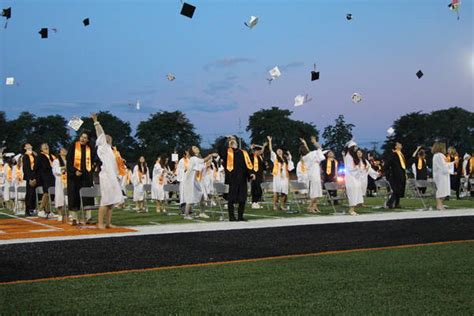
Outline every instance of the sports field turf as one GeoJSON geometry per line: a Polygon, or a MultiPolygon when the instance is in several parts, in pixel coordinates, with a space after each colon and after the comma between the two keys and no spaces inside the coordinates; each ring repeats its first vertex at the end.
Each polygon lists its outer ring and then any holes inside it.
{"type": "Polygon", "coordinates": [[[138,314],[332,314],[355,314],[366,315],[409,314],[414,315],[429,314],[474,315],[474,243],[466,243],[346,253],[341,253],[264,261],[121,274],[23,284],[0,285],[0,314],[115,314],[119,315],[138,314]]]}

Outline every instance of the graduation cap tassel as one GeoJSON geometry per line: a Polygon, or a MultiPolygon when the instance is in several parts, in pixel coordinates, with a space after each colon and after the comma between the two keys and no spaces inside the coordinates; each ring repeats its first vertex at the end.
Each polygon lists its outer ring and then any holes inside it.
{"type": "Polygon", "coordinates": [[[5,23],[4,28],[5,29],[7,29],[8,21],[8,19],[5,23]]]}

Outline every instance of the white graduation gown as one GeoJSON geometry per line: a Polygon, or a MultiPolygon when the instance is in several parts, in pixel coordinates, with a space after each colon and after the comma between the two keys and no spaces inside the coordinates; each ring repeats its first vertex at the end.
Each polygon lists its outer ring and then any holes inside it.
{"type": "Polygon", "coordinates": [[[156,162],[153,169],[152,184],[151,199],[161,201],[165,200],[164,184],[166,184],[167,180],[165,174],[165,170],[161,165],[159,162],[156,162]],[[160,177],[164,177],[162,183],[160,183],[160,177]]]}
{"type": "Polygon", "coordinates": [[[8,201],[11,199],[10,188],[11,187],[13,186],[14,177],[13,168],[12,168],[7,164],[4,165],[4,169],[3,178],[4,178],[3,183],[3,197],[4,201],[8,201]],[[10,181],[8,178],[8,172],[10,169],[12,177],[10,181]]]}
{"type": "Polygon", "coordinates": [[[362,178],[366,177],[365,173],[359,165],[355,165],[354,161],[351,155],[349,153],[344,156],[345,178],[345,183],[347,198],[348,196],[349,206],[353,207],[363,203],[362,184],[362,178]]]}
{"type": "Polygon", "coordinates": [[[450,186],[450,172],[454,163],[454,162],[449,163],[445,161],[445,156],[441,153],[436,153],[433,157],[433,180],[436,185],[437,190],[436,191],[436,198],[443,198],[449,196],[451,191],[450,186]]]}
{"type": "Polygon", "coordinates": [[[101,170],[99,174],[101,197],[100,202],[101,206],[107,206],[119,204],[123,204],[124,200],[119,180],[119,175],[116,158],[110,145],[106,141],[105,134],[101,134],[97,139],[97,154],[102,163],[101,170]]]}
{"type": "Polygon", "coordinates": [[[176,178],[179,183],[179,192],[180,204],[186,203],[184,201],[184,181],[186,170],[185,164],[185,160],[186,159],[182,158],[178,161],[178,164],[176,170],[176,178]]]}
{"type": "MultiPolygon", "coordinates": [[[[289,172],[293,170],[294,169],[294,165],[291,159],[291,157],[288,161],[287,168],[287,173],[286,170],[281,170],[283,169],[282,167],[278,168],[276,175],[273,175],[273,192],[276,193],[284,194],[288,194],[289,188],[289,172]]],[[[277,156],[275,152],[271,150],[271,160],[274,164],[277,160],[277,156]]],[[[280,166],[282,165],[281,163],[280,166]]]]}
{"type": "Polygon", "coordinates": [[[309,196],[311,199],[318,198],[323,196],[321,178],[320,162],[326,159],[321,149],[317,149],[308,153],[304,156],[302,158],[307,168],[308,177],[309,181],[309,196]]]}
{"type": "Polygon", "coordinates": [[[145,192],[144,191],[144,185],[150,183],[149,169],[147,167],[147,171],[146,174],[139,175],[139,170],[138,165],[136,165],[133,170],[132,177],[132,182],[134,187],[133,196],[133,200],[134,202],[143,201],[144,199],[145,192]]]}
{"type": "MultiPolygon", "coordinates": [[[[296,168],[297,178],[298,182],[303,183],[305,184],[308,189],[309,187],[309,182],[308,171],[306,167],[304,171],[303,172],[302,167],[304,163],[300,160],[297,164],[296,168]]],[[[305,194],[309,191],[307,190],[301,190],[300,193],[305,194]]]]}
{"type": "Polygon", "coordinates": [[[52,168],[53,174],[55,178],[55,206],[56,208],[60,207],[64,207],[65,203],[64,186],[64,184],[62,180],[62,172],[59,160],[55,159],[53,162],[53,166],[52,168]]]}
{"type": "Polygon", "coordinates": [[[184,202],[187,204],[195,204],[200,202],[203,197],[203,190],[201,181],[198,180],[197,177],[198,172],[202,172],[205,167],[204,159],[194,156],[189,159],[189,165],[187,170],[184,176],[183,186],[184,194],[184,202]]]}

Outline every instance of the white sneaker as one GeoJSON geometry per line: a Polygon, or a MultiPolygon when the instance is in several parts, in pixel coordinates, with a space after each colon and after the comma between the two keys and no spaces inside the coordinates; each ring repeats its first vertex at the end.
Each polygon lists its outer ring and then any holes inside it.
{"type": "Polygon", "coordinates": [[[193,217],[189,215],[185,215],[183,218],[186,220],[193,220],[193,217]]]}
{"type": "Polygon", "coordinates": [[[47,216],[46,212],[43,211],[39,211],[37,216],[41,218],[46,218],[47,216]]]}
{"type": "Polygon", "coordinates": [[[200,213],[199,216],[201,218],[205,218],[206,219],[211,218],[206,214],[204,213],[200,213]]]}
{"type": "Polygon", "coordinates": [[[253,204],[252,202],[252,207],[250,208],[255,209],[261,209],[262,208],[258,203],[254,202],[253,204]]]}

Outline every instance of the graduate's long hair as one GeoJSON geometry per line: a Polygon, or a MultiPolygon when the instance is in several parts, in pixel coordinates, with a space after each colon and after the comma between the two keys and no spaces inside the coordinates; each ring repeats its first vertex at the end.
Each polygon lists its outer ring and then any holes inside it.
{"type": "Polygon", "coordinates": [[[360,164],[360,160],[358,156],[357,155],[357,150],[358,150],[357,146],[352,146],[349,148],[345,147],[344,150],[345,153],[350,155],[353,159],[355,165],[359,165],[360,164]]]}
{"type": "Polygon", "coordinates": [[[367,164],[368,166],[368,162],[366,158],[365,153],[362,149],[359,148],[357,151],[358,152],[359,150],[362,154],[362,159],[361,157],[362,162],[366,168],[367,164]]]}
{"type": "Polygon", "coordinates": [[[159,158],[159,162],[162,168],[166,168],[167,164],[167,156],[165,155],[161,155],[159,158]]]}
{"type": "Polygon", "coordinates": [[[140,157],[139,158],[137,164],[139,170],[141,174],[146,174],[148,172],[148,168],[146,162],[146,161],[142,163],[141,164],[140,159],[141,157],[145,158],[142,156],[140,157]]]}

